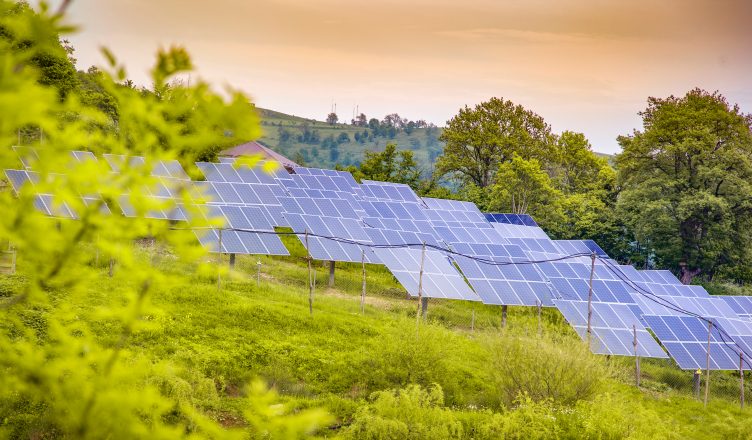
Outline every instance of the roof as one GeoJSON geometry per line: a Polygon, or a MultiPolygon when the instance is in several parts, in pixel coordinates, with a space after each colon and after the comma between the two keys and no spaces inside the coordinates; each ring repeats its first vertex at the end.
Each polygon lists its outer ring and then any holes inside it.
{"type": "Polygon", "coordinates": [[[220,152],[220,156],[227,157],[236,157],[254,155],[262,155],[265,159],[275,160],[287,169],[300,166],[291,160],[256,141],[251,141],[220,152]]]}

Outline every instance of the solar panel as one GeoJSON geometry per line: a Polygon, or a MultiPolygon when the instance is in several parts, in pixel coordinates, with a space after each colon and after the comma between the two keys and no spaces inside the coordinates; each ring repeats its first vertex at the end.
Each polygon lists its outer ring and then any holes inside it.
{"type": "Polygon", "coordinates": [[[493,264],[514,261],[524,261],[524,253],[514,245],[504,245],[511,253],[522,254],[522,258],[505,258],[486,256],[481,260],[458,255],[452,257],[457,263],[462,272],[477,294],[485,304],[506,305],[518,305],[533,306],[537,305],[552,306],[552,293],[547,281],[536,269],[533,264],[493,264]]]}
{"type": "MultiPolygon", "coordinates": [[[[693,316],[643,315],[643,317],[653,332],[682,370],[706,369],[706,358],[708,354],[708,341],[709,325],[707,321],[693,316]]],[[[739,353],[733,342],[726,336],[722,335],[714,324],[710,336],[710,370],[737,370],[739,366],[739,353]]]]}
{"type": "Polygon", "coordinates": [[[285,217],[301,242],[306,245],[312,258],[321,260],[336,261],[360,262],[365,255],[366,262],[378,262],[370,249],[351,242],[371,243],[371,239],[361,223],[359,211],[363,212],[358,201],[353,197],[352,188],[343,176],[343,172],[328,172],[324,170],[298,167],[290,179],[278,178],[292,196],[280,198],[285,217]]]}
{"type": "MultiPolygon", "coordinates": [[[[202,182],[194,182],[195,189],[206,196],[206,202],[210,207],[210,218],[223,218],[225,226],[236,230],[222,229],[223,252],[244,254],[290,255],[279,238],[274,233],[274,226],[289,226],[288,222],[283,215],[283,210],[279,199],[286,194],[275,178],[262,170],[245,166],[235,167],[232,161],[220,163],[196,162],[197,166],[202,172],[207,180],[202,182]]],[[[219,234],[217,230],[195,232],[200,242],[212,252],[216,252],[218,248],[219,234]]]]}
{"type": "MultiPolygon", "coordinates": [[[[592,302],[591,333],[591,350],[598,354],[635,356],[634,340],[636,331],[637,343],[637,355],[644,357],[666,358],[668,357],[645,328],[628,304],[599,302],[592,302]]],[[[587,325],[588,305],[587,301],[554,300],[555,304],[568,322],[572,325],[583,340],[587,340],[587,325]]]]}
{"type": "Polygon", "coordinates": [[[27,146],[13,146],[12,148],[19,158],[22,164],[25,169],[30,170],[33,168],[34,163],[40,161],[39,155],[35,148],[27,146]]]}
{"type": "Polygon", "coordinates": [[[230,163],[220,163],[196,162],[197,166],[208,180],[204,182],[196,182],[197,188],[208,197],[207,203],[212,204],[247,206],[259,206],[270,223],[275,226],[289,226],[288,222],[282,214],[282,208],[279,198],[287,195],[276,179],[264,171],[244,166],[236,168],[230,163]]]}
{"type": "MultiPolygon", "coordinates": [[[[79,217],[69,203],[60,200],[52,194],[38,192],[34,186],[40,182],[40,175],[36,172],[24,170],[5,170],[6,175],[16,196],[20,194],[24,186],[32,187],[32,202],[34,207],[46,215],[59,218],[74,219],[79,217]]],[[[61,178],[65,176],[54,174],[47,176],[52,179],[61,178]]],[[[103,209],[107,209],[105,204],[103,209]]]]}
{"type": "MultiPolygon", "coordinates": [[[[538,266],[551,283],[559,298],[566,300],[587,300],[589,295],[590,287],[591,263],[587,257],[588,263],[574,260],[566,260],[540,263],[538,266]]],[[[626,304],[635,303],[630,293],[635,290],[611,272],[603,261],[597,259],[593,273],[592,290],[593,301],[604,302],[614,302],[626,304]]]]}
{"type": "Polygon", "coordinates": [[[739,317],[752,320],[752,296],[735,296],[717,295],[713,298],[719,298],[725,301],[739,317]]]}
{"type": "MultiPolygon", "coordinates": [[[[177,160],[152,160],[151,176],[189,181],[191,179],[177,160]]],[[[125,167],[142,167],[146,165],[146,159],[141,156],[130,156],[111,154],[102,154],[105,160],[115,172],[122,172],[125,167]]],[[[85,152],[77,152],[80,153],[87,153],[85,152]]]]}
{"type": "Polygon", "coordinates": [[[486,213],[485,216],[488,221],[494,223],[517,225],[536,227],[538,226],[531,216],[524,214],[516,214],[494,213],[486,213]]]}
{"type": "MultiPolygon", "coordinates": [[[[460,274],[452,265],[447,256],[438,251],[427,249],[425,253],[422,282],[422,296],[432,298],[461,299],[465,300],[478,301],[478,297],[465,282],[460,274]]],[[[390,271],[411,296],[417,297],[421,257],[422,250],[406,248],[377,248],[373,250],[379,259],[390,271]]]]}

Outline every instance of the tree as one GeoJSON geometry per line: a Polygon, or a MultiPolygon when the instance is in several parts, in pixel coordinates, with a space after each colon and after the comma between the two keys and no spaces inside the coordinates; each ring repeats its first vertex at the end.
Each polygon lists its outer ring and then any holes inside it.
{"type": "Polygon", "coordinates": [[[361,127],[363,127],[367,126],[367,118],[365,114],[364,113],[360,113],[353,121],[353,125],[361,127]]]}
{"type": "Polygon", "coordinates": [[[515,154],[524,159],[537,158],[546,161],[549,157],[552,144],[552,138],[550,128],[540,116],[510,101],[492,97],[490,100],[479,104],[472,109],[466,106],[455,116],[447,122],[447,126],[439,138],[446,143],[443,155],[437,159],[437,172],[441,174],[455,173],[464,181],[473,183],[482,188],[493,184],[495,174],[501,163],[510,161],[515,154]]]}
{"type": "Polygon", "coordinates": [[[529,214],[537,219],[550,218],[554,217],[558,220],[561,216],[559,209],[561,194],[554,186],[552,180],[542,168],[540,162],[536,159],[525,159],[515,154],[510,161],[501,163],[497,172],[497,183],[492,186],[490,207],[494,210],[519,214],[529,214]]]}
{"type": "Polygon", "coordinates": [[[386,146],[383,152],[376,152],[366,151],[364,154],[364,159],[356,173],[359,178],[407,184],[416,189],[420,181],[421,173],[414,158],[412,151],[402,150],[397,150],[396,144],[390,142],[386,146]]]}
{"type": "Polygon", "coordinates": [[[683,97],[649,98],[646,110],[640,113],[643,119],[643,130],[617,138],[623,150],[616,158],[619,182],[623,188],[618,201],[619,216],[623,216],[640,242],[649,244],[657,263],[670,267],[679,273],[682,282],[688,284],[699,274],[710,280],[723,267],[731,265],[749,266],[752,218],[752,117],[742,113],[737,105],[730,105],[722,95],[694,88],[683,97]]]}
{"type": "Polygon", "coordinates": [[[579,193],[589,191],[600,190],[606,188],[610,189],[614,187],[615,174],[605,158],[599,157],[593,153],[591,145],[582,133],[577,133],[569,131],[565,131],[560,135],[556,137],[555,146],[555,164],[550,165],[552,174],[559,188],[566,193],[579,193]]]}
{"type": "Polygon", "coordinates": [[[326,122],[330,125],[335,125],[338,121],[339,120],[337,114],[333,112],[332,112],[327,115],[326,122]]]}

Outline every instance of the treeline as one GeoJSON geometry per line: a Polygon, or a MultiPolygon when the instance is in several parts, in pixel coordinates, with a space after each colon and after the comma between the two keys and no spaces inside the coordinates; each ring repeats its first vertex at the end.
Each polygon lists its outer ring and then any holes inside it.
{"type": "Polygon", "coordinates": [[[648,98],[648,107],[639,114],[643,117],[643,129],[617,138],[623,151],[615,157],[613,166],[592,151],[592,146],[583,134],[569,131],[555,134],[541,116],[508,100],[493,98],[474,107],[464,107],[448,122],[440,138],[446,145],[430,178],[422,178],[410,151],[399,151],[393,146],[380,153],[368,152],[359,168],[347,168],[359,177],[407,183],[423,195],[473,201],[481,210],[530,214],[555,239],[595,239],[614,259],[643,268],[659,267],[672,269],[686,284],[694,280],[752,282],[752,118],[720,95],[695,88],[682,97],[648,98]]]}

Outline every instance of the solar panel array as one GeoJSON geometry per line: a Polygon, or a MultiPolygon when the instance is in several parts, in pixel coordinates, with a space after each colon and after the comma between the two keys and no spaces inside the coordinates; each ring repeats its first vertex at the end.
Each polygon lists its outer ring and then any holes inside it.
{"type": "MultiPolygon", "coordinates": [[[[633,310],[626,304],[602,302],[592,302],[591,331],[591,348],[593,352],[600,354],[632,356],[637,355],[647,357],[664,358],[668,357],[645,328],[633,310]],[[637,339],[637,347],[634,346],[635,334],[637,339]]],[[[587,325],[588,305],[587,301],[553,300],[557,307],[583,340],[587,340],[587,325]]]]}
{"type": "MultiPolygon", "coordinates": [[[[25,185],[33,189],[32,201],[35,208],[46,215],[53,217],[67,219],[76,219],[79,217],[71,205],[65,201],[57,200],[53,194],[35,191],[34,188],[39,182],[40,178],[39,174],[33,171],[7,169],[5,172],[13,190],[18,196],[25,185]]],[[[101,197],[95,194],[89,195],[81,195],[81,200],[84,206],[91,206],[100,202],[100,211],[106,214],[110,212],[106,204],[101,202],[101,197]]],[[[64,178],[63,175],[53,175],[49,175],[51,179],[64,178]]]]}
{"type": "Polygon", "coordinates": [[[457,264],[477,294],[485,304],[506,305],[522,305],[533,306],[538,305],[553,306],[551,291],[546,280],[538,271],[534,264],[509,264],[527,261],[527,256],[520,246],[512,244],[495,229],[473,203],[460,201],[428,198],[422,198],[427,209],[426,213],[432,226],[443,242],[460,255],[453,254],[452,258],[457,264]]]}
{"type": "Polygon", "coordinates": [[[719,295],[715,297],[723,299],[734,311],[738,316],[747,319],[752,320],[752,296],[733,296],[719,295]]]}
{"type": "MultiPolygon", "coordinates": [[[[592,350],[597,353],[634,356],[633,333],[637,332],[637,355],[648,357],[667,357],[647,330],[649,326],[681,368],[704,368],[708,332],[706,322],[691,313],[714,321],[715,329],[711,337],[711,367],[715,369],[737,369],[740,349],[752,354],[752,297],[710,297],[701,286],[685,286],[669,271],[639,271],[630,266],[619,266],[592,240],[551,240],[530,216],[517,214],[482,214],[473,203],[420,197],[407,185],[364,180],[359,185],[348,172],[298,167],[291,173],[281,169],[273,173],[234,164],[234,160],[223,159],[221,163],[197,163],[207,180],[193,183],[177,161],[148,161],[141,157],[103,155],[116,174],[129,166],[150,166],[154,184],[122,197],[119,203],[125,215],[184,221],[197,214],[181,206],[181,193],[186,187],[204,196],[206,221],[218,217],[226,226],[197,232],[200,242],[210,250],[242,254],[289,254],[274,231],[276,226],[289,226],[303,242],[308,231],[308,250],[314,259],[337,261],[360,261],[365,252],[367,261],[383,263],[412,296],[417,296],[421,258],[424,254],[422,295],[426,297],[469,300],[508,305],[556,305],[581,337],[586,337],[591,252],[597,255],[592,282],[592,350]],[[147,213],[137,213],[130,202],[147,200],[147,213]],[[368,245],[397,246],[373,248],[368,245]],[[562,261],[530,261],[558,259],[562,261]]],[[[35,194],[34,205],[48,215],[77,218],[71,207],[64,203],[55,203],[51,194],[35,194]]],[[[39,175],[30,170],[5,170],[15,192],[39,180],[39,175]]],[[[71,152],[77,162],[98,160],[91,152],[71,152]]],[[[33,166],[35,155],[24,153],[24,167],[33,166]]],[[[98,195],[83,195],[84,203],[102,202],[98,195]]]]}

